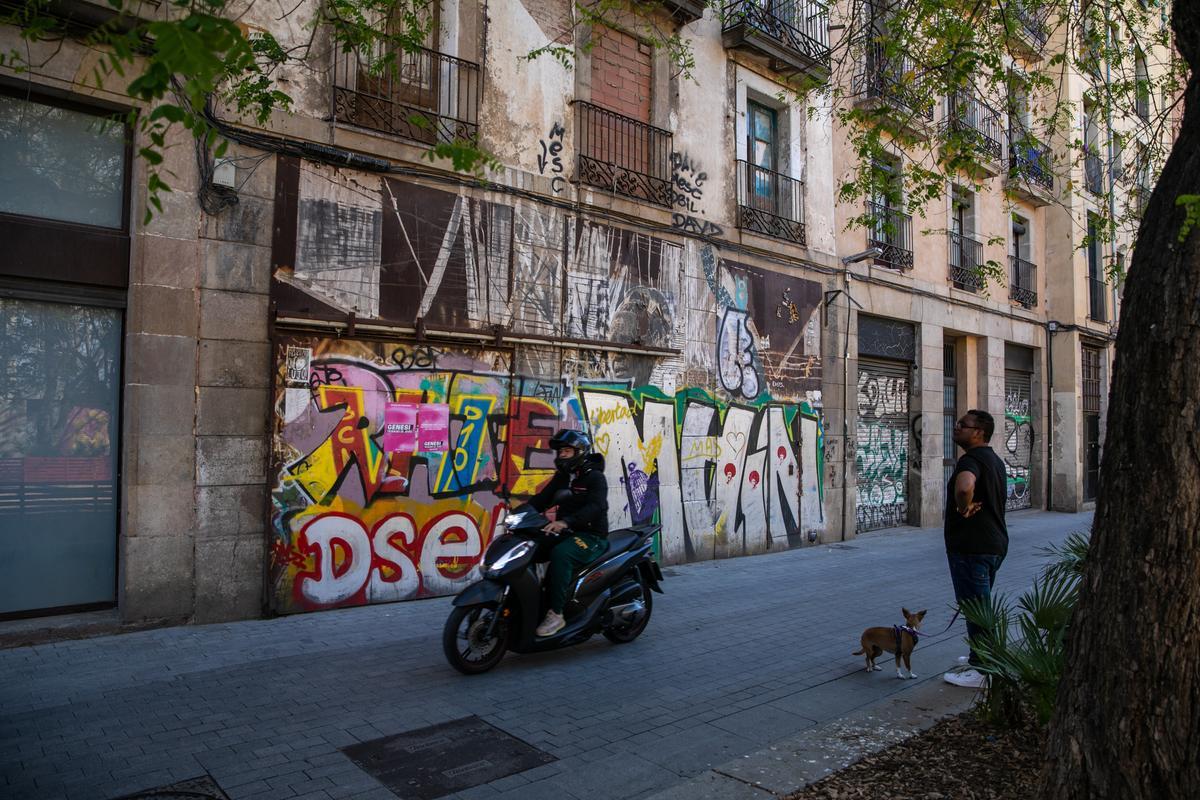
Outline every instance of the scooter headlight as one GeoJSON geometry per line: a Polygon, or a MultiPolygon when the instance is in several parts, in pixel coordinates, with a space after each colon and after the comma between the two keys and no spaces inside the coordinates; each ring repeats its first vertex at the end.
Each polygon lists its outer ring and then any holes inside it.
{"type": "Polygon", "coordinates": [[[504,553],[494,562],[483,566],[483,574],[488,577],[495,577],[502,573],[506,567],[528,555],[535,547],[535,543],[528,541],[523,541],[504,553]]]}

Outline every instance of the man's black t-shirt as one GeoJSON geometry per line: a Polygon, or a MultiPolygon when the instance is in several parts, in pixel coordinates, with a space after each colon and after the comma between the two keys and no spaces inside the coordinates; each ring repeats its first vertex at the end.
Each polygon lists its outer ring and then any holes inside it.
{"type": "Polygon", "coordinates": [[[947,552],[968,555],[1007,555],[1008,533],[1005,519],[1006,487],[1006,472],[1004,463],[989,446],[979,446],[968,451],[959,458],[947,487],[947,500],[945,518],[945,542],[947,552]],[[980,510],[966,519],[958,513],[954,495],[954,486],[960,472],[971,472],[976,478],[974,500],[983,504],[980,510]]]}

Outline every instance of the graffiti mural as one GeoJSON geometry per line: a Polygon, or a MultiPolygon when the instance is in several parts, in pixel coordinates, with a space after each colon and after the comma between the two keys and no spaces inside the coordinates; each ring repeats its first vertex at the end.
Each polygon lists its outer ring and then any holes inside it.
{"type": "Polygon", "coordinates": [[[407,346],[320,339],[289,342],[313,349],[309,386],[286,386],[282,361],[277,389],[272,572],[276,608],[286,611],[451,594],[476,577],[478,562],[506,509],[535,493],[553,474],[549,437],[560,427],[588,428],[606,461],[610,490],[610,523],[615,527],[652,522],[663,524],[659,553],[668,563],[779,550],[802,543],[806,531],[822,528],[823,433],[818,412],[807,403],[728,404],[701,390],[688,389],[669,395],[654,387],[631,388],[613,383],[582,384],[574,395],[562,384],[511,375],[511,353],[424,346],[423,366],[414,367],[407,346]],[[444,453],[386,453],[383,448],[385,406],[394,401],[447,404],[451,412],[450,448],[444,453]]]}
{"type": "MultiPolygon", "coordinates": [[[[387,177],[335,170],[338,192],[319,187],[331,168],[299,165],[279,170],[282,193],[298,195],[296,231],[316,230],[320,218],[339,218],[343,194],[364,214],[377,201],[379,224],[354,239],[355,269],[340,272],[335,258],[347,247],[305,247],[304,271],[277,269],[272,289],[280,314],[343,313],[351,307],[382,323],[461,332],[487,343],[449,344],[446,336],[387,342],[310,336],[282,337],[276,353],[272,574],[275,608],[292,611],[448,594],[470,581],[504,511],[536,492],[553,473],[548,439],[558,426],[587,429],[606,458],[614,527],[656,520],[664,526],[657,548],[668,563],[795,547],[824,528],[821,398],[820,283],[726,259],[712,244],[680,236],[678,240],[589,220],[557,207],[488,192],[453,192],[387,177]],[[428,404],[450,419],[445,452],[388,452],[384,446],[388,418],[397,426],[387,443],[414,441],[413,422],[428,404]],[[378,265],[359,267],[369,256],[377,241],[378,265]]],[[[293,254],[276,237],[276,264],[290,264],[293,254]]]]}
{"type": "Polygon", "coordinates": [[[909,408],[909,384],[906,376],[893,370],[873,368],[862,362],[858,379],[857,409],[858,413],[855,463],[857,479],[856,518],[858,531],[864,531],[907,524],[907,495],[910,431],[909,408]]]}

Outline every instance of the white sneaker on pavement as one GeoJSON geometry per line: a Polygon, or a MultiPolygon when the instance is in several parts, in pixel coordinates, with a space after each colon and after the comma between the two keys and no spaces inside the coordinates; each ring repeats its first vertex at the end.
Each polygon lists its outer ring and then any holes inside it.
{"type": "Polygon", "coordinates": [[[548,637],[560,631],[565,625],[565,621],[563,616],[551,610],[547,614],[535,632],[537,637],[548,637]]]}
{"type": "Polygon", "coordinates": [[[961,687],[978,689],[987,687],[987,677],[981,673],[973,669],[969,669],[961,671],[946,672],[943,676],[945,682],[961,687]]]}

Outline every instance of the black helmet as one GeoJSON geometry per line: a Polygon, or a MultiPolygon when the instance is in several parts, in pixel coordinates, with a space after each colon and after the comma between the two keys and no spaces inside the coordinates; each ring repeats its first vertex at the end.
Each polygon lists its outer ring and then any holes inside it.
{"type": "Polygon", "coordinates": [[[590,437],[581,431],[570,429],[561,429],[550,440],[550,446],[555,451],[564,447],[572,447],[575,451],[575,457],[566,460],[556,457],[554,462],[557,469],[567,471],[577,470],[590,452],[592,444],[590,437]]]}

